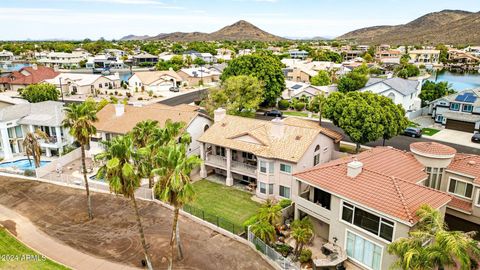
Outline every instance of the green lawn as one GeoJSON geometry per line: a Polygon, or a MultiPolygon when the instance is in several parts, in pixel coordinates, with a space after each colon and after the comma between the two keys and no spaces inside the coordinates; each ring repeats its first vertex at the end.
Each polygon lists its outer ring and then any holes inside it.
{"type": "Polygon", "coordinates": [[[308,117],[308,113],[307,112],[293,111],[283,111],[283,115],[288,116],[295,116],[304,117],[308,117]]]}
{"type": "Polygon", "coordinates": [[[232,187],[228,187],[224,185],[211,182],[207,180],[201,180],[193,184],[196,194],[195,200],[190,205],[198,209],[203,210],[203,212],[195,209],[190,209],[188,206],[183,209],[214,224],[220,223],[219,224],[222,228],[239,233],[244,229],[242,225],[245,220],[256,214],[257,210],[260,206],[260,204],[251,200],[252,194],[232,187]]]}
{"type": "Polygon", "coordinates": [[[47,259],[43,260],[42,257],[18,241],[7,232],[4,228],[0,228],[0,269],[15,269],[52,270],[63,270],[67,268],[52,261],[47,259]],[[38,261],[32,260],[25,260],[26,256],[22,259],[21,255],[38,255],[38,261]],[[12,255],[16,257],[12,258],[12,255]]]}
{"type": "Polygon", "coordinates": [[[441,130],[430,128],[423,128],[422,130],[422,134],[427,136],[431,136],[439,132],[441,130]]]}

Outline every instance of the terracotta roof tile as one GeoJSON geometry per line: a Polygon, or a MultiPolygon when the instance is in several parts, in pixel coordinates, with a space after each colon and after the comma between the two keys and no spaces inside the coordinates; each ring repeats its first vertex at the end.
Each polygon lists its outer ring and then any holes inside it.
{"type": "Polygon", "coordinates": [[[464,154],[456,154],[449,166],[448,165],[447,169],[452,171],[457,172],[468,175],[474,178],[474,183],[480,184],[480,156],[476,155],[464,154]]]}
{"type": "Polygon", "coordinates": [[[452,199],[448,205],[448,207],[460,210],[466,212],[471,213],[472,209],[472,202],[461,199],[455,196],[452,196],[452,199]]]}
{"type": "Polygon", "coordinates": [[[434,142],[418,142],[410,144],[410,150],[414,152],[433,155],[439,155],[446,156],[455,155],[457,150],[453,148],[446,145],[434,142]]]}
{"type": "Polygon", "coordinates": [[[8,84],[21,85],[27,85],[34,84],[42,82],[47,79],[51,79],[55,77],[60,73],[55,71],[51,68],[43,66],[39,66],[35,69],[32,67],[25,67],[19,70],[20,71],[12,75],[16,78],[7,83],[10,83],[8,84]],[[31,74],[25,75],[21,72],[25,71],[31,74]]]}

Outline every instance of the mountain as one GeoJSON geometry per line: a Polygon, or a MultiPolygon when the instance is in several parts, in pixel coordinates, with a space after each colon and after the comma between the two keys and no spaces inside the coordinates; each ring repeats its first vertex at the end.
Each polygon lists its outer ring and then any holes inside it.
{"type": "Polygon", "coordinates": [[[476,13],[459,10],[442,10],[444,11],[430,13],[416,19],[406,24],[389,26],[376,26],[359,29],[345,34],[336,38],[340,40],[355,40],[359,43],[366,44],[379,44],[383,43],[392,44],[437,44],[441,43],[448,44],[480,44],[480,12],[476,13]]]}
{"type": "Polygon", "coordinates": [[[134,35],[130,34],[132,35],[128,35],[121,38],[120,40],[144,40],[149,38],[151,37],[147,35],[139,36],[134,35]]]}
{"type": "Polygon", "coordinates": [[[284,38],[274,35],[262,30],[254,25],[244,20],[241,20],[231,25],[226,26],[217,31],[211,33],[193,32],[177,32],[166,34],[160,34],[156,36],[147,38],[149,40],[165,40],[186,42],[197,41],[229,40],[236,41],[241,40],[264,41],[271,41],[284,40],[284,38]]]}

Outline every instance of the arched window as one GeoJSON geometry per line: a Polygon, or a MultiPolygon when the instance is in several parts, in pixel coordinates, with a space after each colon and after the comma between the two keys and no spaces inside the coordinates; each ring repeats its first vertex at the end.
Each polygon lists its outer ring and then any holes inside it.
{"type": "Polygon", "coordinates": [[[320,150],[320,146],[318,144],[315,148],[315,152],[318,152],[320,150]]]}
{"type": "Polygon", "coordinates": [[[209,125],[205,125],[204,128],[204,132],[208,130],[209,129],[209,125]]]}
{"type": "Polygon", "coordinates": [[[389,93],[387,97],[391,99],[393,102],[395,99],[395,94],[393,93],[389,93]]]}
{"type": "Polygon", "coordinates": [[[320,145],[317,145],[315,148],[314,156],[313,165],[314,166],[318,165],[320,161],[320,155],[319,151],[320,149],[320,145]]]}

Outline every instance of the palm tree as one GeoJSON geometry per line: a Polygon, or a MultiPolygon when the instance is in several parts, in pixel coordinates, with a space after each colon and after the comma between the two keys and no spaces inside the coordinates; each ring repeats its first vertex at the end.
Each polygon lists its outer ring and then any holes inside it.
{"type": "Polygon", "coordinates": [[[45,139],[45,141],[48,137],[47,134],[39,129],[37,129],[33,132],[28,132],[25,137],[22,144],[30,164],[31,165],[30,155],[31,156],[32,156],[36,168],[40,167],[41,157],[41,148],[39,142],[40,139],[45,139]]]}
{"type": "Polygon", "coordinates": [[[80,104],[72,103],[65,109],[66,115],[63,123],[63,127],[69,129],[69,134],[73,136],[80,145],[81,151],[82,172],[86,189],[88,213],[89,219],[92,220],[93,216],[89,186],[87,175],[85,151],[85,147],[89,144],[91,135],[96,134],[96,129],[93,123],[98,120],[96,115],[97,111],[96,103],[92,100],[87,100],[80,104]]]}
{"type": "Polygon", "coordinates": [[[153,269],[148,254],[148,248],[146,242],[143,228],[135,196],[135,191],[141,186],[141,174],[135,164],[138,157],[130,134],[122,136],[118,136],[109,141],[102,142],[105,147],[105,152],[99,154],[94,158],[105,161],[105,164],[99,169],[99,178],[103,178],[108,181],[111,192],[122,195],[126,198],[130,199],[135,212],[137,224],[140,236],[146,262],[149,269],[153,269]]]}
{"type": "Polygon", "coordinates": [[[153,167],[153,159],[156,154],[155,148],[152,140],[154,135],[159,129],[158,125],[158,121],[150,120],[147,120],[140,122],[133,128],[132,133],[133,140],[134,146],[138,149],[144,148],[145,152],[143,156],[145,161],[139,163],[143,176],[149,179],[149,188],[152,188],[154,183],[154,176],[152,172],[154,168],[153,167]]]}
{"type": "Polygon", "coordinates": [[[275,239],[276,234],[275,227],[268,222],[264,220],[260,220],[260,221],[254,224],[250,227],[252,233],[268,244],[273,242],[275,239]]]}
{"type": "Polygon", "coordinates": [[[301,253],[303,249],[303,246],[308,243],[313,236],[314,235],[313,226],[310,221],[308,217],[304,217],[303,219],[298,219],[293,221],[291,226],[292,230],[291,234],[295,241],[296,242],[294,252],[297,258],[301,253]]]}
{"type": "Polygon", "coordinates": [[[259,220],[262,220],[267,222],[273,226],[276,226],[279,222],[279,220],[281,216],[281,209],[282,209],[280,205],[274,201],[270,199],[266,199],[268,200],[259,208],[258,217],[259,220]]]}
{"type": "Polygon", "coordinates": [[[156,163],[159,166],[153,172],[159,176],[159,180],[156,184],[154,189],[155,193],[161,200],[166,202],[174,207],[174,213],[170,243],[171,249],[170,268],[173,267],[174,251],[175,244],[177,246],[178,258],[183,260],[183,254],[180,242],[178,222],[179,210],[185,204],[194,199],[194,191],[190,177],[190,173],[201,164],[201,159],[197,156],[187,156],[186,149],[190,141],[190,135],[184,134],[180,139],[180,144],[173,140],[165,146],[160,149],[156,163]]]}
{"type": "Polygon", "coordinates": [[[423,205],[417,212],[419,220],[415,230],[410,232],[408,238],[401,238],[395,241],[388,246],[388,252],[397,256],[398,260],[392,266],[403,269],[431,269],[449,267],[453,267],[464,270],[468,270],[478,266],[480,259],[480,250],[479,243],[473,239],[474,233],[472,232],[467,233],[459,231],[448,231],[440,212],[427,205],[423,205]]]}

